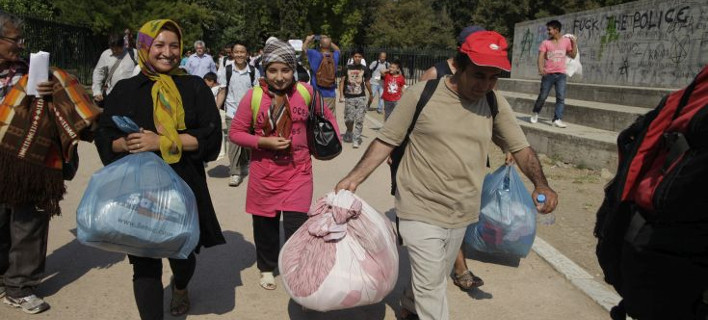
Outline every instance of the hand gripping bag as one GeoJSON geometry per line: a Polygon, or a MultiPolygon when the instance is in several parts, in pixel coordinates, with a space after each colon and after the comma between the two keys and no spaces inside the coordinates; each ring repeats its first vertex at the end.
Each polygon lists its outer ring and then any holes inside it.
{"type": "Polygon", "coordinates": [[[536,215],[537,211],[531,196],[526,189],[519,175],[513,166],[503,165],[494,172],[486,176],[483,185],[480,215],[478,223],[472,225],[466,230],[465,242],[468,246],[478,251],[486,253],[525,257],[531,248],[535,238],[536,226],[536,215]]]}
{"type": "Polygon", "coordinates": [[[390,220],[349,191],[343,190],[336,194],[332,192],[317,201],[308,214],[309,218],[302,227],[298,229],[282,248],[279,259],[279,267],[286,291],[297,303],[307,308],[319,311],[328,311],[378,303],[394,289],[398,276],[398,253],[396,245],[396,236],[390,220]]]}
{"type": "Polygon", "coordinates": [[[150,151],[126,156],[112,163],[93,174],[77,210],[77,238],[83,244],[105,250],[129,254],[142,257],[186,259],[196,246],[200,237],[196,200],[189,186],[158,156],[150,151]]]}

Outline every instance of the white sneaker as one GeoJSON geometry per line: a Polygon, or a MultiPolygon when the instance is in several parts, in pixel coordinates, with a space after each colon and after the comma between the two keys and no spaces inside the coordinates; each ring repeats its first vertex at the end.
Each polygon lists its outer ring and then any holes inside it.
{"type": "Polygon", "coordinates": [[[50,308],[50,305],[40,298],[33,294],[19,299],[15,299],[8,296],[4,296],[3,302],[6,304],[16,308],[20,308],[24,312],[30,314],[36,314],[45,311],[50,308]]]}
{"type": "Polygon", "coordinates": [[[568,126],[564,123],[559,119],[558,119],[554,121],[553,120],[553,125],[560,128],[565,128],[568,126]]]}
{"type": "Polygon", "coordinates": [[[357,141],[354,141],[352,147],[355,148],[359,148],[359,147],[361,143],[359,140],[355,140],[357,141]]]}
{"type": "Polygon", "coordinates": [[[229,186],[233,187],[237,187],[238,186],[242,183],[243,179],[240,175],[232,175],[230,180],[229,182],[229,186]]]}
{"type": "Polygon", "coordinates": [[[538,122],[538,113],[533,113],[533,114],[530,118],[530,122],[535,124],[536,123],[538,122]]]}

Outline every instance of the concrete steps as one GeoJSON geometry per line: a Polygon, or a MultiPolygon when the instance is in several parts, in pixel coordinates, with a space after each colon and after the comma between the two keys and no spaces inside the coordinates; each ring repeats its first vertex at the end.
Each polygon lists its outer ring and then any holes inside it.
{"type": "Polygon", "coordinates": [[[529,122],[530,114],[515,112],[517,119],[529,142],[536,152],[545,154],[550,157],[559,159],[565,162],[583,166],[594,169],[605,168],[613,172],[617,169],[617,152],[616,141],[618,133],[613,131],[606,130],[570,123],[567,128],[552,127],[551,118],[539,118],[538,123],[534,124],[529,122]]]}
{"type": "MultiPolygon", "coordinates": [[[[665,94],[678,90],[676,89],[652,88],[602,85],[578,83],[567,81],[566,99],[575,99],[579,100],[600,102],[604,103],[647,108],[654,108],[665,94]]],[[[538,80],[509,79],[507,78],[500,79],[497,83],[497,89],[503,91],[532,94],[537,96],[540,89],[540,76],[538,80]]],[[[555,91],[552,89],[549,97],[555,96],[555,91]]]]}
{"type": "MultiPolygon", "coordinates": [[[[618,132],[632,124],[638,116],[646,113],[648,109],[644,108],[572,99],[566,99],[563,117],[564,122],[580,124],[589,127],[618,132]]],[[[531,115],[537,95],[533,94],[504,91],[498,91],[508,100],[514,111],[531,115]]],[[[540,113],[540,117],[553,118],[555,107],[555,96],[549,96],[546,101],[543,108],[540,113]]]]}

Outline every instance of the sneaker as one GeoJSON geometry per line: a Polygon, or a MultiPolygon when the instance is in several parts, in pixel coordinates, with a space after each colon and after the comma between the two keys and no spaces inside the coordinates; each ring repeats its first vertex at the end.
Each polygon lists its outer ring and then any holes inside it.
{"type": "Polygon", "coordinates": [[[538,121],[538,113],[533,113],[533,114],[530,118],[530,122],[533,123],[537,123],[538,121]]]}
{"type": "Polygon", "coordinates": [[[559,119],[553,121],[553,125],[560,128],[565,128],[568,126],[559,119]]]}
{"type": "Polygon", "coordinates": [[[23,312],[30,314],[36,314],[45,311],[50,308],[50,305],[40,298],[33,294],[31,295],[17,299],[6,296],[3,300],[4,303],[16,308],[21,308],[23,312]]]}
{"type": "Polygon", "coordinates": [[[348,132],[345,132],[342,137],[343,141],[349,143],[353,142],[352,141],[352,134],[348,132]]]}
{"type": "Polygon", "coordinates": [[[358,139],[357,141],[354,141],[352,147],[355,148],[359,148],[359,147],[361,143],[358,139]]]}
{"type": "Polygon", "coordinates": [[[229,186],[233,187],[237,187],[238,186],[243,182],[243,178],[239,175],[231,175],[230,181],[229,182],[229,186]]]}

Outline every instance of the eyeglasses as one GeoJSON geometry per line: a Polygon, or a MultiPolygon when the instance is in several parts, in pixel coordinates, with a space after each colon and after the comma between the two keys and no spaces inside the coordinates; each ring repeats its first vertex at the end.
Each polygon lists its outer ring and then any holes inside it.
{"type": "Polygon", "coordinates": [[[18,46],[23,46],[25,43],[25,39],[23,38],[14,38],[2,36],[0,36],[0,39],[6,40],[12,42],[18,46]]]}

